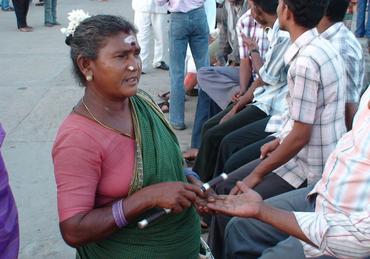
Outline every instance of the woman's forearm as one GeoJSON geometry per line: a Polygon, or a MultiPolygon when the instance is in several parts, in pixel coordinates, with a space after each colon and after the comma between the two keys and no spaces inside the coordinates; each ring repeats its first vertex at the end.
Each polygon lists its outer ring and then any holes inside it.
{"type": "MultiPolygon", "coordinates": [[[[67,244],[73,247],[77,247],[88,243],[104,239],[118,230],[118,228],[115,222],[112,212],[112,204],[106,207],[94,209],[87,213],[80,213],[65,221],[60,223],[60,227],[63,237],[67,244]]],[[[132,195],[124,199],[123,204],[123,209],[125,217],[128,222],[132,221],[146,211],[154,206],[150,193],[150,186],[140,190],[132,195]]]]}

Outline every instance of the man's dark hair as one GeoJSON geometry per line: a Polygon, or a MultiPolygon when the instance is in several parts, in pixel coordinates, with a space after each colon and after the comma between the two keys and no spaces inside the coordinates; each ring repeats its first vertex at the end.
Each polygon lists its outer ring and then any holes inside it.
{"type": "Polygon", "coordinates": [[[289,10],[293,13],[295,22],[299,25],[308,29],[311,29],[317,26],[317,25],[325,13],[328,5],[328,0],[283,0],[286,5],[288,6],[289,10]]]}
{"type": "Polygon", "coordinates": [[[350,1],[351,0],[329,0],[329,2],[325,16],[327,16],[330,21],[335,23],[343,21],[345,15],[349,5],[350,1]]]}
{"type": "Polygon", "coordinates": [[[278,0],[253,0],[253,3],[261,9],[262,11],[271,15],[276,15],[276,12],[278,4],[278,0]]]}
{"type": "Polygon", "coordinates": [[[81,55],[92,60],[96,59],[99,51],[105,44],[107,39],[115,36],[123,32],[128,34],[131,33],[137,33],[136,27],[122,17],[110,15],[96,15],[82,21],[77,27],[73,35],[68,36],[65,43],[71,47],[70,55],[73,63],[74,73],[81,85],[86,85],[86,79],[80,70],[77,63],[77,57],[81,55]]]}

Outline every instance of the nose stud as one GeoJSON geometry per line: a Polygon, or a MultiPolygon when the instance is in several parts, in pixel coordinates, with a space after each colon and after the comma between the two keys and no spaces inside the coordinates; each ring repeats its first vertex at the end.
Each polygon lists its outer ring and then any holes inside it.
{"type": "Polygon", "coordinates": [[[134,71],[134,66],[130,65],[127,67],[129,71],[134,71]]]}

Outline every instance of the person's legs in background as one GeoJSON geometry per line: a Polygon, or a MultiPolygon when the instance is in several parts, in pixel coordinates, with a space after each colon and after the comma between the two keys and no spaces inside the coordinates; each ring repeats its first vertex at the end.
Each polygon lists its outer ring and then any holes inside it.
{"type": "Polygon", "coordinates": [[[154,48],[153,63],[153,67],[158,68],[165,70],[169,69],[165,61],[165,54],[167,50],[167,39],[165,35],[166,35],[167,29],[167,19],[168,15],[167,14],[159,13],[152,13],[151,16],[152,30],[154,38],[154,48]]]}
{"type": "Polygon", "coordinates": [[[26,20],[30,2],[29,0],[12,0],[15,11],[17,22],[17,26],[20,32],[28,32],[32,31],[32,27],[29,27],[26,20]]]}
{"type": "Polygon", "coordinates": [[[51,27],[55,25],[59,25],[59,23],[57,21],[56,12],[57,0],[45,0],[44,5],[45,3],[44,12],[44,18],[45,16],[44,22],[45,26],[50,27],[51,27]]]}
{"type": "Polygon", "coordinates": [[[184,116],[185,104],[184,75],[186,52],[191,30],[189,22],[189,14],[185,13],[171,13],[170,17],[169,32],[170,75],[171,87],[169,120],[172,127],[177,130],[181,130],[185,129],[185,120],[184,116]]]}
{"type": "Polygon", "coordinates": [[[140,55],[142,62],[142,72],[147,73],[149,69],[149,65],[150,61],[149,62],[150,52],[150,42],[152,30],[151,26],[150,13],[143,12],[139,12],[135,11],[134,18],[134,23],[138,29],[137,37],[139,45],[140,45],[141,49],[140,55]]]}
{"type": "Polygon", "coordinates": [[[357,3],[357,13],[356,28],[355,33],[356,37],[363,37],[365,34],[365,20],[367,1],[369,0],[358,0],[357,3]]]}
{"type": "Polygon", "coordinates": [[[367,3],[365,7],[365,9],[367,5],[367,16],[365,30],[365,37],[370,38],[370,11],[369,0],[367,0],[367,3]]]}
{"type": "Polygon", "coordinates": [[[14,8],[10,6],[10,4],[9,0],[2,0],[1,3],[1,7],[2,11],[14,11],[14,8]]]}

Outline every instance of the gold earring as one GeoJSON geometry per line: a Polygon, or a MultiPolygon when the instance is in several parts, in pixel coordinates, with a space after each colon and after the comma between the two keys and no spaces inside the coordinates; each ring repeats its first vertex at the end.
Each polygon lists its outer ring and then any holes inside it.
{"type": "Polygon", "coordinates": [[[86,76],[86,80],[88,81],[92,81],[93,80],[93,76],[94,75],[90,74],[86,76]]]}

